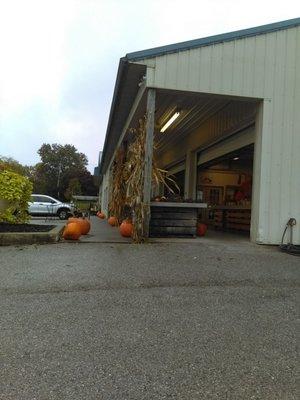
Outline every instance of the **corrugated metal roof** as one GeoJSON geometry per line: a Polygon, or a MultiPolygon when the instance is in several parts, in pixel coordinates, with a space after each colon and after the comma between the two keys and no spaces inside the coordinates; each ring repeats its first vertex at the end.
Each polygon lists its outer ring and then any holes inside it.
{"type": "Polygon", "coordinates": [[[300,18],[296,18],[292,19],[250,28],[231,32],[207,37],[163,46],[140,51],[129,53],[125,56],[128,61],[137,61],[142,59],[149,58],[171,53],[207,46],[223,42],[230,41],[247,37],[259,35],[290,28],[300,25],[300,18]]]}

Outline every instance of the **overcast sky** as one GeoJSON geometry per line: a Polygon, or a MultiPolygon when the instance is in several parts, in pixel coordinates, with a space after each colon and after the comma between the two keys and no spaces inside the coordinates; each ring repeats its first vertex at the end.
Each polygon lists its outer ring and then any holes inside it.
{"type": "Polygon", "coordinates": [[[37,150],[44,143],[71,143],[88,156],[90,171],[97,164],[98,152],[102,150],[119,59],[129,52],[265,24],[300,16],[300,1],[240,0],[121,0],[0,0],[0,155],[12,157],[25,164],[33,164],[39,161],[37,150]]]}

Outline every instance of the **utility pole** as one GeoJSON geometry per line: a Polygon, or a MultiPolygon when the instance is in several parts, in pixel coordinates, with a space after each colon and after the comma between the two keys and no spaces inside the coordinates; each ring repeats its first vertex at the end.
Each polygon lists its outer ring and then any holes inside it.
{"type": "Polygon", "coordinates": [[[59,190],[60,180],[60,176],[62,171],[61,170],[61,162],[60,162],[58,167],[58,171],[57,186],[57,195],[59,200],[60,194],[59,190]]]}

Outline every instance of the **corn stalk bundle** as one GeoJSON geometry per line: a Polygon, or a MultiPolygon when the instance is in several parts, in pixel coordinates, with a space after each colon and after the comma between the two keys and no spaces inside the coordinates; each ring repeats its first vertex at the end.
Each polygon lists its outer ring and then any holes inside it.
{"type": "MultiPolygon", "coordinates": [[[[146,130],[146,117],[145,117],[139,121],[139,129],[131,129],[134,138],[133,142],[128,146],[127,159],[123,173],[123,177],[126,184],[126,203],[132,209],[133,215],[133,241],[136,243],[141,243],[144,239],[144,219],[146,214],[149,210],[149,204],[145,204],[143,200],[145,152],[146,130]]],[[[173,193],[173,189],[168,185],[171,181],[177,189],[178,187],[175,181],[169,176],[167,176],[167,171],[158,168],[154,157],[153,156],[152,171],[152,184],[155,185],[163,184],[173,193]]]]}
{"type": "Polygon", "coordinates": [[[112,186],[111,184],[112,189],[111,194],[109,211],[110,215],[116,217],[119,223],[122,220],[123,216],[124,209],[126,197],[126,190],[124,178],[123,174],[124,174],[125,153],[123,149],[118,149],[115,158],[112,168],[112,186]]]}
{"type": "MultiPolygon", "coordinates": [[[[180,191],[179,187],[176,182],[173,178],[173,175],[168,175],[168,171],[162,169],[157,167],[157,162],[155,156],[155,154],[153,154],[152,169],[152,185],[154,186],[158,186],[159,184],[163,184],[171,193],[175,193],[173,189],[170,185],[172,182],[172,186],[179,192],[180,191]]],[[[155,143],[154,145],[154,151],[156,148],[155,143]]]]}
{"type": "Polygon", "coordinates": [[[133,134],[134,138],[133,142],[128,146],[127,159],[124,170],[124,179],[126,183],[126,203],[131,207],[133,215],[133,240],[136,244],[142,242],[144,237],[143,225],[144,217],[148,207],[143,202],[144,172],[145,148],[146,129],[145,128],[146,119],[145,118],[139,121],[139,129],[131,129],[131,133],[133,134]]]}

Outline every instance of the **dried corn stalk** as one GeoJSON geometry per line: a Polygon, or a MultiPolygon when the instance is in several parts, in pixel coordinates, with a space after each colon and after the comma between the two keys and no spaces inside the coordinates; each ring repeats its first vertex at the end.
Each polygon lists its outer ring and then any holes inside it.
{"type": "MultiPolygon", "coordinates": [[[[162,184],[172,193],[174,193],[174,191],[170,185],[172,182],[172,186],[176,188],[176,190],[180,191],[180,190],[176,182],[173,178],[173,175],[168,175],[168,171],[161,169],[157,167],[157,163],[155,158],[155,154],[153,154],[152,169],[152,185],[155,186],[159,186],[157,185],[162,184]]],[[[154,142],[154,152],[156,148],[156,147],[154,142]]]]}
{"type": "Polygon", "coordinates": [[[125,183],[123,175],[125,159],[125,153],[123,149],[119,149],[116,154],[114,162],[112,168],[112,187],[110,203],[109,211],[110,215],[115,216],[120,223],[122,221],[125,203],[126,195],[126,190],[125,183]]]}
{"type": "Polygon", "coordinates": [[[143,202],[144,172],[145,146],[146,129],[145,128],[145,118],[139,122],[139,129],[132,129],[131,131],[134,136],[134,141],[129,145],[127,155],[127,162],[125,163],[124,174],[124,179],[126,183],[126,203],[131,207],[133,215],[133,241],[137,243],[142,242],[144,237],[143,226],[144,216],[146,211],[146,207],[143,202]]]}
{"type": "MultiPolygon", "coordinates": [[[[143,202],[145,151],[146,127],[146,117],[145,117],[139,121],[139,129],[131,129],[131,133],[135,136],[133,142],[129,145],[127,155],[123,176],[126,183],[126,203],[131,207],[133,214],[133,238],[134,242],[139,243],[144,240],[144,218],[148,210],[149,205],[143,202]]],[[[152,181],[153,185],[157,185],[161,183],[166,186],[169,190],[173,192],[172,188],[168,184],[168,182],[172,182],[178,189],[176,182],[169,176],[167,176],[167,172],[157,167],[155,160],[153,156],[152,175],[152,181]]]]}

